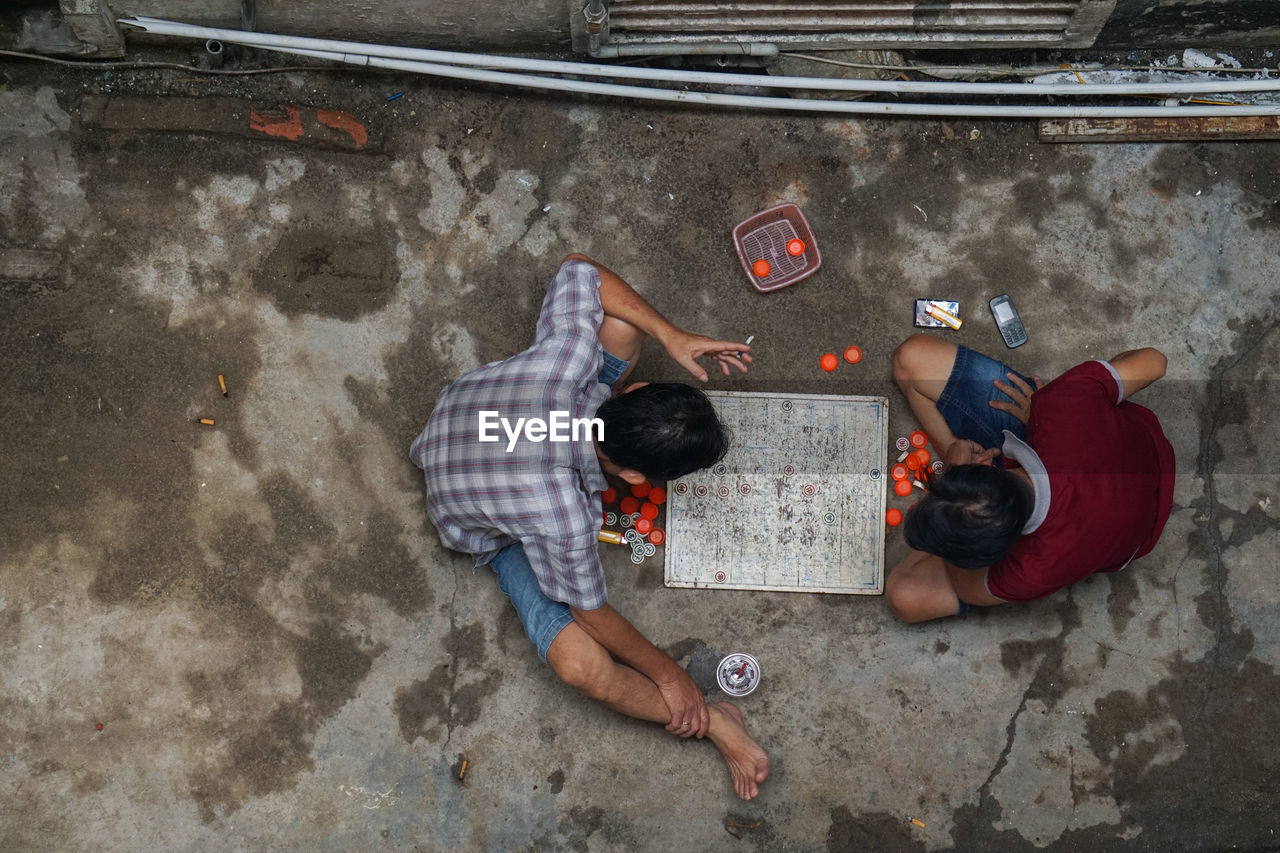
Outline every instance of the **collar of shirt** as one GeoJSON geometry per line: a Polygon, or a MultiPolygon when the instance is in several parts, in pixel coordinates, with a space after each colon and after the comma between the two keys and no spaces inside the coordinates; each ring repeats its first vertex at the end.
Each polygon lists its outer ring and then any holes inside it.
{"type": "Polygon", "coordinates": [[[1027,444],[1015,436],[1009,431],[1005,429],[1002,453],[1019,464],[1030,478],[1033,490],[1033,510],[1022,532],[1026,534],[1035,531],[1044,521],[1049,511],[1051,499],[1050,481],[1046,468],[1037,453],[1027,444]]]}

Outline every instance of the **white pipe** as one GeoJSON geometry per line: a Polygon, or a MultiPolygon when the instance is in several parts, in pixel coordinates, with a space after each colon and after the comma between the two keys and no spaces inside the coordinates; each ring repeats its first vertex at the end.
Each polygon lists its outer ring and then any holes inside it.
{"type": "Polygon", "coordinates": [[[750,96],[670,90],[647,87],[572,80],[366,56],[354,54],[260,46],[268,50],[341,62],[481,82],[507,84],[545,90],[608,95],[647,100],[722,106],[845,114],[981,117],[1000,118],[1094,118],[1247,116],[1280,115],[1280,103],[1267,105],[1150,107],[1136,106],[1055,106],[912,104],[750,96]]]}
{"type": "Polygon", "coordinates": [[[140,16],[117,21],[153,34],[218,40],[263,48],[290,47],[338,53],[489,68],[671,82],[775,88],[910,94],[1057,95],[1087,96],[1110,95],[1160,95],[1206,93],[1280,91],[1280,78],[1264,80],[1219,80],[1154,83],[1085,84],[978,83],[911,81],[845,80],[824,78],[752,75],[670,69],[655,69],[433,50],[208,28],[140,16]]]}

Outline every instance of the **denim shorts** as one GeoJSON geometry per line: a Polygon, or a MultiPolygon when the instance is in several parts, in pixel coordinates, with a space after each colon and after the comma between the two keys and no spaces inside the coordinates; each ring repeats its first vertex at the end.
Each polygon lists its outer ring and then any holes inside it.
{"type": "Polygon", "coordinates": [[[616,383],[631,363],[615,356],[606,351],[602,351],[603,355],[603,361],[601,369],[598,374],[598,382],[611,386],[616,383]]]}
{"type": "MultiPolygon", "coordinates": [[[[540,658],[546,663],[548,649],[558,635],[573,619],[569,608],[566,604],[552,600],[543,593],[522,545],[515,543],[504,548],[488,563],[498,576],[500,587],[514,605],[526,633],[537,649],[540,658]]],[[[631,363],[604,352],[604,361],[597,378],[600,383],[613,386],[631,363]]]]}
{"type": "Polygon", "coordinates": [[[1034,388],[1033,380],[1002,363],[966,347],[959,345],[951,375],[937,403],[937,408],[956,438],[973,440],[985,448],[1000,448],[1003,444],[1003,430],[1008,430],[1019,439],[1026,440],[1026,426],[1011,414],[991,407],[991,400],[1013,402],[1011,398],[993,385],[993,379],[1012,384],[1006,374],[1013,372],[1034,388]]]}

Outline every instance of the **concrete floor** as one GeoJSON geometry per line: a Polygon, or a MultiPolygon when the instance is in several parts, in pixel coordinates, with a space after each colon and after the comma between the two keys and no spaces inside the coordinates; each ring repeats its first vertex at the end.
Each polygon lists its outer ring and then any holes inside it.
{"type": "MultiPolygon", "coordinates": [[[[56,270],[2,287],[0,594],[0,850],[970,850],[1273,850],[1280,846],[1280,609],[1275,382],[1280,361],[1280,144],[1040,146],[1032,123],[856,120],[705,112],[438,86],[423,80],[322,73],[211,80],[175,71],[110,77],[12,62],[0,64],[0,248],[55,252],[56,270]],[[774,768],[757,801],[738,801],[714,749],[617,716],[570,692],[539,662],[491,576],[438,544],[407,449],[448,378],[527,346],[546,283],[570,250],[608,263],[679,324],[717,336],[756,336],[756,369],[712,388],[886,394],[894,436],[914,426],[890,381],[890,351],[909,332],[913,296],[959,298],[969,322],[951,339],[1006,356],[983,303],[997,292],[1013,293],[1031,336],[1012,363],[1048,377],[1082,360],[1150,344],[1169,354],[1169,376],[1138,398],[1160,415],[1180,460],[1175,510],[1157,550],[1122,574],[1094,578],[1043,601],[917,627],[896,623],[879,597],[664,590],[657,560],[635,569],[620,550],[605,555],[613,604],[705,684],[719,654],[741,648],[760,657],[765,684],[739,704],[774,768]],[[372,134],[360,151],[205,131],[106,130],[86,118],[88,98],[167,94],[233,97],[350,111],[372,134]],[[802,204],[818,235],[825,263],[816,277],[770,296],[753,293],[727,238],[736,221],[783,198],[802,204]],[[862,345],[865,361],[823,375],[818,355],[862,345]]],[[[680,370],[651,351],[640,378],[681,379],[680,370]]],[[[906,553],[897,531],[889,533],[888,566],[906,553]]]]}

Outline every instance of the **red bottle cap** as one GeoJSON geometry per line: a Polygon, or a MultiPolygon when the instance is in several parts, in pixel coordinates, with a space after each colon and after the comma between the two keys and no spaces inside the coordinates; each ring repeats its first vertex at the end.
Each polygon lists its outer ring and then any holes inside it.
{"type": "Polygon", "coordinates": [[[654,520],[659,513],[658,506],[650,502],[645,502],[640,509],[641,516],[645,519],[654,520]]]}
{"type": "Polygon", "coordinates": [[[656,505],[661,505],[667,501],[667,494],[664,488],[658,487],[653,487],[648,496],[649,501],[656,505]]]}
{"type": "Polygon", "coordinates": [[[611,504],[618,500],[617,489],[611,486],[601,493],[601,499],[603,504],[611,504]]]}
{"type": "Polygon", "coordinates": [[[909,469],[904,464],[898,463],[891,468],[891,476],[893,480],[898,481],[906,479],[909,475],[909,469]]]}
{"type": "Polygon", "coordinates": [[[759,259],[754,262],[752,266],[752,270],[755,275],[760,278],[765,278],[770,274],[771,266],[767,260],[759,259]]]}
{"type": "Polygon", "coordinates": [[[894,490],[897,495],[904,497],[911,494],[913,487],[911,481],[907,479],[903,479],[895,482],[894,485],[894,490]]]}
{"type": "Polygon", "coordinates": [[[828,353],[821,356],[820,365],[823,370],[829,372],[836,370],[838,363],[837,357],[834,354],[828,353]]]}
{"type": "Polygon", "coordinates": [[[643,498],[647,496],[652,488],[652,484],[647,481],[631,485],[631,494],[638,498],[643,498]]]}
{"type": "Polygon", "coordinates": [[[805,249],[805,245],[803,241],[797,238],[796,238],[789,241],[786,248],[789,254],[797,257],[804,254],[805,249]]]}
{"type": "Polygon", "coordinates": [[[650,533],[653,528],[653,524],[650,519],[642,517],[636,521],[635,528],[641,535],[650,533]]]}
{"type": "Polygon", "coordinates": [[[922,431],[917,430],[912,432],[909,437],[911,445],[916,448],[923,448],[928,442],[928,436],[922,431]]]}
{"type": "Polygon", "coordinates": [[[863,355],[861,348],[855,345],[850,345],[844,352],[844,360],[852,364],[858,363],[862,359],[863,355]]]}
{"type": "Polygon", "coordinates": [[[623,514],[629,515],[635,513],[639,507],[639,502],[635,497],[629,496],[623,498],[620,502],[620,509],[623,514]]]}
{"type": "Polygon", "coordinates": [[[664,544],[665,538],[665,533],[663,529],[654,527],[649,535],[649,541],[656,546],[664,544]]]}
{"type": "Polygon", "coordinates": [[[886,511],[886,522],[888,526],[895,527],[899,525],[903,519],[903,515],[900,509],[895,508],[891,508],[886,511]]]}

